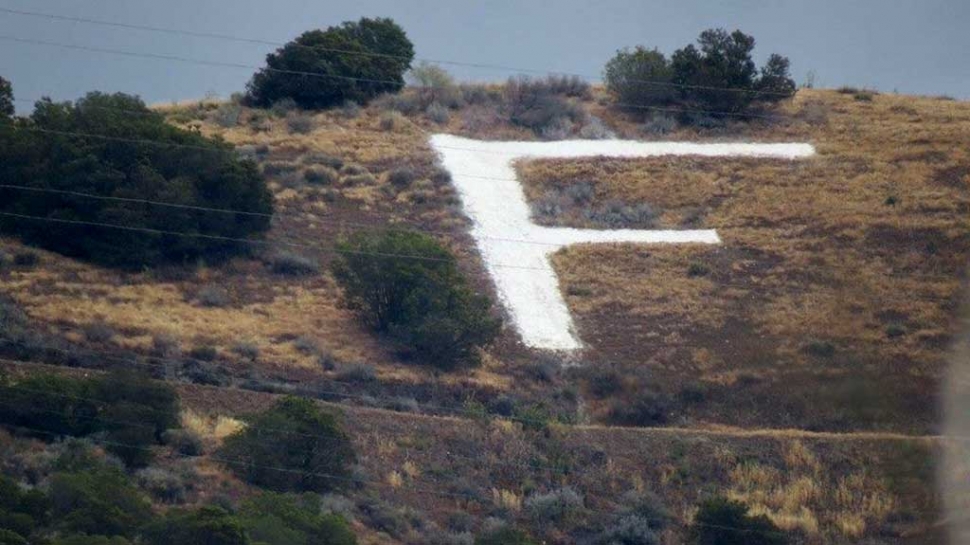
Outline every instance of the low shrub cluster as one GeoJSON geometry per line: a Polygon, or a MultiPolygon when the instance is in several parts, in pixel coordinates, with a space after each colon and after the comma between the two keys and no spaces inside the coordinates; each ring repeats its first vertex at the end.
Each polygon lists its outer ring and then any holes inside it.
{"type": "Polygon", "coordinates": [[[44,488],[23,489],[13,480],[0,476],[0,543],[7,545],[25,545],[29,543],[49,543],[53,545],[129,545],[133,543],[148,545],[237,545],[319,543],[334,545],[354,545],[357,539],[343,515],[325,512],[321,496],[266,493],[255,494],[230,511],[214,504],[191,508],[174,508],[157,515],[144,491],[163,493],[163,501],[185,499],[176,497],[189,478],[153,468],[138,472],[134,480],[88,449],[60,455],[54,462],[55,472],[50,475],[44,488]]]}
{"type": "Polygon", "coordinates": [[[323,411],[311,400],[286,396],[269,409],[250,418],[247,427],[227,438],[219,452],[220,458],[231,461],[226,467],[254,485],[280,492],[324,492],[344,486],[350,474],[350,467],[355,459],[353,446],[334,415],[323,411]]]}
{"type": "Polygon", "coordinates": [[[240,159],[229,144],[167,124],[161,114],[148,108],[139,98],[122,94],[91,93],[74,103],[38,102],[31,116],[14,120],[12,130],[0,131],[0,177],[9,183],[44,190],[67,190],[107,197],[143,199],[183,206],[243,210],[259,213],[255,215],[214,214],[170,206],[133,205],[127,202],[9,189],[0,190],[0,211],[59,220],[55,222],[0,218],[0,231],[20,236],[25,242],[110,266],[137,268],[169,262],[186,263],[200,258],[213,259],[243,252],[249,245],[236,241],[263,234],[269,227],[273,198],[253,162],[240,159]],[[201,233],[208,237],[182,237],[160,232],[201,233]],[[73,132],[100,135],[93,137],[64,134],[73,132]],[[125,230],[93,224],[124,225],[125,230]]]}
{"type": "Polygon", "coordinates": [[[558,78],[536,79],[521,76],[510,78],[507,82],[504,89],[505,104],[511,123],[530,129],[538,135],[551,139],[561,139],[569,135],[575,125],[582,125],[586,119],[586,113],[583,107],[567,99],[577,94],[575,87],[560,84],[558,78]]]}
{"type": "Polygon", "coordinates": [[[490,299],[473,292],[459,270],[454,255],[429,236],[409,231],[389,231],[380,233],[358,233],[338,245],[339,258],[334,263],[334,276],[343,289],[348,306],[358,311],[363,320],[376,331],[393,339],[404,354],[442,369],[477,363],[479,349],[489,344],[499,331],[500,321],[492,316],[490,299]]]}
{"type": "Polygon", "coordinates": [[[152,460],[151,446],[161,443],[165,430],[179,427],[179,404],[177,395],[171,387],[130,372],[116,372],[109,375],[80,379],[41,374],[15,379],[7,377],[0,382],[0,423],[22,428],[24,432],[49,441],[64,435],[77,437],[99,434],[106,436],[106,449],[120,458],[129,466],[144,467],[152,460]]]}

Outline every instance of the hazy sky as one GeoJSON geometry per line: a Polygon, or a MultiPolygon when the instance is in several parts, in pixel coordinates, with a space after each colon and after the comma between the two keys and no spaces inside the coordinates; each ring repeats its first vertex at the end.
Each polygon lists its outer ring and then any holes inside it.
{"type": "MultiPolygon", "coordinates": [[[[640,44],[670,52],[693,40],[705,27],[739,28],[756,37],[758,61],[775,51],[791,58],[794,78],[801,84],[810,70],[816,72],[818,86],[856,85],[906,93],[943,94],[970,99],[970,0],[565,0],[490,0],[486,2],[443,0],[0,0],[0,7],[286,42],[309,28],[324,27],[362,16],[390,16],[402,24],[414,42],[419,57],[578,73],[598,78],[604,63],[618,48],[640,44]]],[[[209,67],[11,42],[0,38],[0,74],[13,82],[16,98],[32,101],[45,94],[58,99],[74,98],[90,90],[121,91],[138,94],[150,102],[198,98],[212,92],[224,96],[243,89],[253,70],[223,67],[209,67]]],[[[259,66],[272,47],[40,19],[0,12],[0,37],[14,37],[259,66]]],[[[491,80],[507,78],[509,71],[448,66],[461,79],[491,80]]],[[[30,109],[30,103],[18,102],[18,109],[30,109]]]]}

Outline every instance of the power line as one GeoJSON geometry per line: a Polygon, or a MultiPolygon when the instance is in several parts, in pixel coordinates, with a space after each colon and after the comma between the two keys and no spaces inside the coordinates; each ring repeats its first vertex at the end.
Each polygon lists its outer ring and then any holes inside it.
{"type": "MultiPolygon", "coordinates": [[[[282,245],[326,253],[369,256],[394,259],[409,259],[450,263],[449,259],[415,255],[359,251],[295,242],[252,239],[184,232],[80,220],[72,220],[5,212],[0,212],[0,216],[7,216],[21,219],[106,228],[160,235],[208,239],[265,246],[282,245]]],[[[42,188],[33,188],[11,184],[0,184],[1,188],[70,195],[95,199],[148,204],[208,212],[232,214],[244,214],[273,217],[269,214],[169,203],[144,199],[103,196],[73,191],[42,188]]],[[[523,239],[514,239],[484,235],[479,238],[515,243],[549,246],[561,246],[563,245],[523,239]]],[[[498,263],[489,266],[525,270],[532,270],[548,272],[550,268],[498,263]]],[[[365,229],[384,230],[402,232],[407,231],[402,229],[386,228],[353,222],[339,222],[335,223],[365,229]]],[[[440,230],[423,229],[418,226],[417,230],[445,236],[458,236],[458,233],[440,230]]],[[[726,226],[718,229],[726,231],[737,230],[760,229],[764,228],[740,226],[726,226]]],[[[954,279],[950,275],[932,276],[920,275],[919,279],[954,279]]],[[[733,286],[748,287],[750,283],[731,284],[724,282],[715,282],[720,286],[733,286]]],[[[332,221],[328,218],[311,213],[309,214],[323,222],[332,221]]]]}
{"type": "MultiPolygon", "coordinates": [[[[512,67],[499,65],[442,60],[391,54],[352,50],[319,46],[309,46],[292,42],[288,43],[216,33],[194,31],[164,27],[126,23],[5,8],[0,8],[0,12],[32,17],[71,22],[161,33],[175,35],[213,39],[278,47],[290,46],[308,50],[345,55],[352,55],[377,58],[387,58],[407,61],[416,60],[435,64],[539,74],[574,77],[592,81],[599,81],[598,77],[575,73],[512,67]]],[[[734,87],[695,85],[667,81],[630,78],[629,82],[655,86],[702,90],[735,92],[756,95],[769,95],[791,97],[792,93],[734,87]]]]}
{"type": "Polygon", "coordinates": [[[253,70],[264,70],[269,72],[292,75],[370,83],[382,83],[400,85],[400,82],[394,80],[367,78],[293,70],[264,67],[239,63],[203,60],[173,55],[138,52],[62,43],[43,40],[23,38],[0,35],[0,40],[26,44],[50,46],[66,49],[118,55],[130,57],[180,62],[205,66],[214,66],[253,70]]]}
{"type": "MultiPolygon", "coordinates": [[[[99,222],[37,216],[6,212],[0,212],[0,216],[36,221],[104,228],[158,235],[175,236],[266,246],[281,245],[347,255],[369,256],[393,259],[410,259],[437,262],[453,262],[452,259],[403,254],[358,251],[332,247],[326,248],[308,244],[282,241],[270,241],[197,233],[190,233],[143,227],[137,227],[99,222]]],[[[548,272],[551,268],[536,267],[507,264],[491,264],[495,267],[542,271],[548,272]]]]}

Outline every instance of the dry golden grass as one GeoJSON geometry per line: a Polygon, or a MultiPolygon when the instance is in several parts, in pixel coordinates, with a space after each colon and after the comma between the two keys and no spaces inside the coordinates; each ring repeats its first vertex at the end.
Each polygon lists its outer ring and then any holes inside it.
{"type": "MultiPolygon", "coordinates": [[[[970,104],[935,99],[878,95],[871,103],[830,91],[801,91],[785,111],[793,120],[769,125],[750,124],[725,135],[733,139],[813,142],[820,155],[804,161],[683,158],[556,160],[527,161],[518,165],[531,200],[581,181],[594,183],[593,207],[615,198],[629,204],[648,203],[660,210],[659,228],[716,228],[725,243],[720,247],[599,245],[567,248],[553,258],[570,306],[591,349],[590,360],[619,362],[625,369],[651,376],[672,396],[683,386],[708,386],[716,398],[756,398],[759,402],[743,410],[731,399],[681,408],[697,421],[839,429],[929,430],[935,421],[931,403],[916,402],[936,395],[953,322],[955,303],[970,251],[970,104]]],[[[567,209],[556,222],[581,227],[591,226],[582,209],[567,209]]],[[[693,138],[693,130],[671,135],[672,139],[693,138]]]]}
{"type": "MultiPolygon", "coordinates": [[[[568,248],[554,258],[571,309],[590,348],[586,360],[591,368],[612,362],[627,375],[620,401],[649,386],[672,397],[671,420],[703,428],[783,427],[834,430],[864,429],[922,433],[933,428],[932,402],[942,366],[942,352],[951,333],[952,300],[970,250],[970,196],[968,190],[970,107],[961,102],[881,95],[866,103],[835,92],[808,90],[783,107],[792,122],[733,125],[720,132],[678,131],[665,139],[813,141],[819,157],[801,162],[667,158],[636,160],[540,161],[521,164],[528,195],[536,199],[552,186],[595,180],[594,205],[610,199],[650,203],[661,210],[660,226],[716,227],[726,242],[722,247],[589,246],[568,248]],[[700,386],[701,401],[681,402],[685,389],[700,386]],[[836,350],[830,358],[806,352],[827,343],[836,350]]],[[[216,347],[218,364],[303,378],[337,376],[319,365],[317,354],[297,348],[296,339],[310,339],[339,362],[375,364],[379,380],[492,394],[511,391],[525,399],[548,399],[570,379],[551,385],[523,378],[523,367],[533,362],[508,331],[479,369],[440,376],[402,362],[340,306],[340,292],[326,272],[334,239],[369,226],[413,226],[434,231],[460,255],[462,265],[483,291],[492,289],[472,245],[453,187],[433,182],[435,158],[425,139],[428,130],[488,138],[535,138],[481,106],[453,112],[447,124],[438,127],[420,114],[383,131],[380,106],[370,106],[352,119],[338,111],[310,114],[315,129],[306,135],[290,132],[286,120],[244,108],[238,125],[224,129],[211,118],[218,104],[159,106],[175,123],[218,136],[259,157],[274,192],[278,214],[268,240],[314,244],[305,253],[321,262],[322,274],[297,278],[275,275],[258,258],[206,265],[189,274],[177,271],[113,272],[45,253],[36,269],[1,270],[0,292],[13,298],[38,325],[96,350],[120,347],[150,353],[155,337],[172,337],[184,353],[199,345],[216,347]],[[343,174],[332,186],[308,184],[302,176],[323,153],[364,168],[371,176],[343,174]],[[232,302],[218,309],[199,305],[195,293],[207,283],[225,287],[232,302]],[[418,172],[417,180],[403,190],[389,185],[388,171],[405,164],[418,172]],[[109,342],[85,341],[81,329],[99,322],[117,331],[109,342]],[[254,363],[237,356],[232,349],[244,341],[260,351],[254,363]]],[[[638,137],[637,120],[591,101],[584,105],[626,137],[638,137]]],[[[613,399],[584,398],[585,417],[605,422],[613,399]]],[[[562,222],[584,225],[582,214],[565,214],[562,222]]],[[[3,249],[20,248],[13,240],[2,240],[3,249]]]]}

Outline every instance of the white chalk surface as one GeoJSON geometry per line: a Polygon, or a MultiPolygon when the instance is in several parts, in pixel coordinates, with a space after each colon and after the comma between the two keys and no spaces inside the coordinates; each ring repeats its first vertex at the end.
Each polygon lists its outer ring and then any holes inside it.
{"type": "Polygon", "coordinates": [[[789,143],[769,144],[739,143],[642,142],[623,140],[577,140],[546,142],[487,142],[440,134],[431,137],[431,144],[440,156],[442,166],[449,171],[462,201],[464,210],[473,222],[472,234],[475,239],[487,268],[496,285],[497,293],[526,345],[534,348],[554,350],[574,350],[582,347],[549,259],[549,255],[567,245],[586,243],[633,243],[656,244],[686,243],[719,244],[720,240],[715,230],[597,230],[538,226],[532,222],[530,209],[512,163],[523,158],[640,157],[679,155],[714,157],[757,157],[779,159],[798,159],[814,155],[815,151],[811,144],[789,143]]]}

